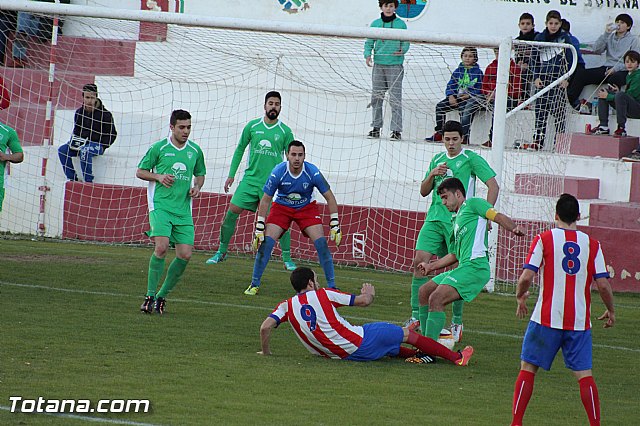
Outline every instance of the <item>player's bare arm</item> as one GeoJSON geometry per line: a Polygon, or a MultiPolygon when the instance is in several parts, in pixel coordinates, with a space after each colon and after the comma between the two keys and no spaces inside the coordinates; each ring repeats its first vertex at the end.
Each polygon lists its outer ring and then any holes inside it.
{"type": "Polygon", "coordinates": [[[615,316],[613,300],[613,295],[611,287],[609,282],[607,278],[597,278],[596,283],[597,289],[604,304],[605,304],[606,310],[598,319],[599,320],[604,321],[603,328],[609,328],[615,326],[615,316]]]}
{"type": "Polygon", "coordinates": [[[497,181],[495,177],[493,177],[488,180],[485,183],[488,189],[488,191],[486,201],[495,206],[495,204],[497,200],[499,194],[500,188],[497,181]]]}
{"type": "Polygon", "coordinates": [[[262,198],[259,204],[257,212],[257,216],[260,217],[265,218],[269,207],[272,203],[273,199],[273,197],[265,193],[262,198]]]}
{"type": "Polygon", "coordinates": [[[430,263],[422,262],[417,265],[418,270],[422,276],[426,276],[433,271],[450,266],[458,262],[457,258],[454,253],[450,253],[445,256],[435,261],[430,263]]]}
{"type": "Polygon", "coordinates": [[[260,328],[261,344],[261,351],[257,352],[258,354],[263,355],[271,355],[270,346],[269,344],[270,340],[270,335],[272,330],[278,323],[271,317],[267,317],[263,322],[260,328]]]}
{"type": "Polygon", "coordinates": [[[24,154],[21,152],[17,153],[13,153],[7,154],[3,152],[0,152],[0,161],[8,161],[12,163],[21,163],[24,159],[24,154]]]}
{"type": "Polygon", "coordinates": [[[535,273],[529,269],[524,269],[517,283],[516,296],[517,303],[516,316],[521,319],[525,318],[528,314],[528,309],[526,305],[526,302],[530,294],[528,290],[532,284],[535,273]]]}
{"type": "Polygon", "coordinates": [[[191,189],[190,187],[189,195],[191,198],[195,198],[199,197],[201,188],[203,187],[205,179],[205,176],[196,176],[194,180],[195,180],[194,185],[191,189]]]}
{"type": "Polygon", "coordinates": [[[154,173],[148,170],[138,169],[137,168],[136,177],[143,180],[152,182],[156,181],[164,186],[168,188],[172,186],[175,180],[174,176],[170,174],[160,174],[154,173]]]}
{"type": "Polygon", "coordinates": [[[225,181],[224,188],[224,192],[228,194],[229,190],[235,179],[232,177],[228,177],[225,181]]]}
{"type": "Polygon", "coordinates": [[[373,301],[375,297],[375,289],[373,285],[369,283],[363,283],[361,290],[361,294],[356,296],[354,302],[355,306],[365,307],[370,305],[373,301]]]}
{"type": "Polygon", "coordinates": [[[520,226],[515,224],[512,219],[501,213],[497,213],[495,210],[491,209],[487,213],[487,219],[491,220],[496,223],[503,228],[517,236],[524,236],[525,234],[520,227],[520,226]]]}
{"type": "Polygon", "coordinates": [[[429,173],[429,174],[422,182],[420,188],[420,193],[423,198],[430,194],[433,189],[434,180],[435,176],[442,176],[446,174],[448,169],[446,163],[441,163],[429,173]]]}

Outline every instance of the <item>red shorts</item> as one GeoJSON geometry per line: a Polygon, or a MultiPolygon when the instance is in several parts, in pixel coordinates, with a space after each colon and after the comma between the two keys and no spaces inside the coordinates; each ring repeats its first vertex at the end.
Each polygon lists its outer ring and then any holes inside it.
{"type": "Polygon", "coordinates": [[[278,226],[285,230],[289,229],[293,220],[296,223],[301,231],[312,225],[320,225],[322,224],[318,207],[315,201],[314,201],[304,207],[297,209],[281,205],[281,204],[274,202],[271,207],[270,212],[267,218],[267,222],[278,226]]]}

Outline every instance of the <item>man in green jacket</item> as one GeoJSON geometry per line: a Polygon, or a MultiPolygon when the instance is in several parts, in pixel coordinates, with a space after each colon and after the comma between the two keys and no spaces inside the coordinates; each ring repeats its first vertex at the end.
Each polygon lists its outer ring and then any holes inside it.
{"type": "MultiPolygon", "coordinates": [[[[382,108],[385,91],[389,91],[392,112],[390,140],[400,140],[402,129],[402,83],[404,75],[403,63],[405,54],[409,48],[409,43],[404,41],[367,39],[364,48],[364,55],[367,66],[373,67],[372,78],[372,94],[370,106],[373,108],[372,129],[368,134],[368,138],[379,138],[383,123],[382,108]]],[[[396,16],[395,11],[399,4],[398,0],[379,0],[379,5],[382,12],[380,18],[373,21],[370,27],[379,28],[406,29],[407,27],[404,21],[396,16]]]]}

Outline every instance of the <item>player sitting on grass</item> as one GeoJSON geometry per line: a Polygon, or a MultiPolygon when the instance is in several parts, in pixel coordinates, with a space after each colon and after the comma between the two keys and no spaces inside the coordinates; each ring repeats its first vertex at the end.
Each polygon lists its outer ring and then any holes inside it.
{"type": "Polygon", "coordinates": [[[302,142],[295,140],[288,145],[287,161],[281,163],[274,168],[263,189],[264,195],[259,203],[253,248],[258,250],[255,261],[251,283],[243,294],[256,295],[259,289],[261,278],[272,253],[276,240],[290,228],[292,222],[296,222],[299,228],[314,244],[329,287],[335,287],[335,282],[333,260],[323,230],[319,209],[312,195],[316,187],[327,202],[330,215],[330,237],[339,246],[342,236],[339,224],[337,203],[335,197],[323,175],[316,166],[305,161],[305,148],[302,142]],[[270,204],[271,208],[265,227],[265,216],[270,204]],[[277,191],[276,200],[272,203],[273,198],[277,191]]]}
{"type": "MultiPolygon", "coordinates": [[[[437,191],[447,209],[455,214],[453,221],[452,247],[449,254],[432,263],[421,262],[417,267],[425,277],[433,271],[458,263],[455,269],[437,275],[419,288],[420,318],[427,317],[425,336],[437,340],[445,322],[444,306],[461,299],[468,303],[476,298],[490,278],[490,268],[487,250],[487,220],[491,220],[519,237],[524,235],[520,228],[507,216],[497,212],[489,202],[480,198],[465,198],[465,188],[458,178],[447,178],[439,186],[437,191]]],[[[423,362],[412,358],[409,362],[423,362]]]]}
{"type": "Polygon", "coordinates": [[[616,110],[617,128],[613,135],[617,137],[622,137],[627,136],[625,128],[627,118],[640,118],[640,73],[638,69],[640,61],[640,53],[633,51],[628,51],[624,56],[624,60],[625,66],[628,72],[626,79],[626,91],[622,93],[617,86],[609,85],[608,89],[601,89],[598,93],[598,111],[599,125],[591,130],[591,134],[600,135],[607,135],[610,133],[608,125],[609,115],[609,105],[613,106],[616,110]]]}
{"type": "Polygon", "coordinates": [[[314,270],[300,266],[291,275],[290,280],[296,295],[280,303],[276,308],[263,322],[260,328],[262,355],[271,355],[270,344],[271,331],[281,323],[288,321],[301,342],[312,354],[335,359],[343,359],[357,361],[372,361],[387,356],[396,356],[404,358],[418,355],[434,360],[436,356],[446,359],[459,366],[466,366],[473,353],[473,348],[469,345],[460,352],[453,352],[436,341],[394,324],[379,322],[355,326],[340,316],[336,308],[343,306],[369,306],[374,300],[375,290],[372,284],[364,283],[359,295],[343,293],[335,289],[320,288],[314,270]],[[407,343],[420,351],[401,346],[402,343],[407,343]]]}

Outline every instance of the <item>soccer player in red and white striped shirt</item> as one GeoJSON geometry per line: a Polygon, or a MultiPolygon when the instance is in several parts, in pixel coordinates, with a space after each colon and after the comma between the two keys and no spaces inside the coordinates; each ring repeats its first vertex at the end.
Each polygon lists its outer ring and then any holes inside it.
{"type": "Polygon", "coordinates": [[[596,287],[607,310],[598,319],[604,321],[604,328],[612,327],[615,323],[613,296],[600,243],[576,228],[576,223],[580,216],[578,201],[574,196],[562,193],[556,205],[556,228],[538,235],[534,238],[521,276],[517,286],[517,317],[524,318],[528,313],[526,303],[535,273],[541,273],[539,296],[524,337],[521,356],[521,369],[515,384],[512,415],[512,425],[522,425],[525,411],[533,390],[535,376],[539,367],[549,370],[558,351],[562,349],[566,367],[573,371],[579,383],[581,399],[591,425],[600,425],[600,410],[597,386],[592,376],[592,341],[590,316],[591,298],[591,284],[595,279],[596,287]]]}
{"type": "Polygon", "coordinates": [[[357,306],[366,307],[373,302],[375,295],[375,288],[369,283],[363,284],[360,295],[346,294],[334,288],[319,288],[316,273],[308,268],[300,267],[292,272],[290,279],[296,295],[280,303],[276,308],[263,322],[260,329],[262,350],[258,354],[271,355],[269,342],[272,329],[278,326],[281,322],[288,321],[301,342],[311,353],[329,358],[359,361],[370,361],[379,359],[385,356],[396,356],[407,358],[416,356],[417,350],[401,346],[404,342],[418,349],[423,356],[444,358],[460,366],[466,366],[473,352],[473,348],[469,345],[462,351],[454,352],[434,340],[393,324],[381,322],[370,323],[359,326],[352,325],[337,312],[336,308],[343,306],[357,306]]]}

